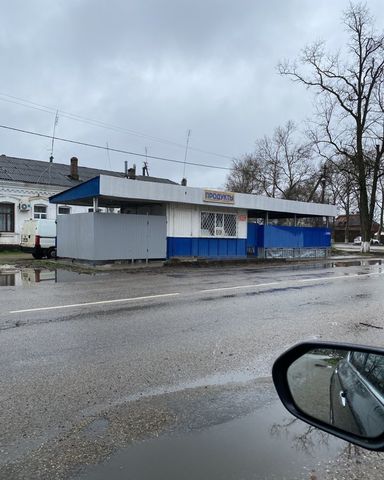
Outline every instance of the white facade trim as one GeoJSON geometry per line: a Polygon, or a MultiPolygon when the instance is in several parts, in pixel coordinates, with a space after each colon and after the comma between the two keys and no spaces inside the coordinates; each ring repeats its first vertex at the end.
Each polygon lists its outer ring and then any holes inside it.
{"type": "Polygon", "coordinates": [[[146,200],[167,203],[187,204],[203,206],[214,205],[218,205],[227,210],[232,209],[257,210],[273,212],[282,212],[300,215],[332,217],[337,216],[337,207],[333,205],[311,203],[280,199],[273,198],[257,195],[234,193],[234,200],[232,204],[226,205],[219,203],[211,202],[207,203],[205,199],[205,189],[150,182],[145,182],[129,179],[100,175],[100,188],[99,195],[117,199],[146,200]]]}

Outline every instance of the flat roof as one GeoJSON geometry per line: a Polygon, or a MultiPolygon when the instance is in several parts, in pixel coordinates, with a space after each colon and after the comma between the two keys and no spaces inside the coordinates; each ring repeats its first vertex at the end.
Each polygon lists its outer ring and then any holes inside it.
{"type": "Polygon", "coordinates": [[[274,198],[258,195],[218,191],[214,189],[205,189],[174,184],[164,184],[152,182],[141,182],[136,180],[101,175],[49,198],[51,203],[89,206],[93,205],[93,198],[98,198],[100,207],[119,207],[123,205],[157,203],[157,204],[172,203],[224,207],[230,209],[243,209],[248,211],[251,217],[264,216],[268,212],[271,218],[288,217],[292,216],[309,217],[316,216],[333,217],[337,215],[337,207],[333,205],[297,201],[274,198]]]}

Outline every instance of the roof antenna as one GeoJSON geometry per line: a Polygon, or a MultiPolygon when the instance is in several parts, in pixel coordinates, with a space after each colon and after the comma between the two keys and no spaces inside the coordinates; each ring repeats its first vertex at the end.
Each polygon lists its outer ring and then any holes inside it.
{"type": "Polygon", "coordinates": [[[147,157],[147,147],[145,147],[145,157],[146,159],[143,164],[142,172],[143,176],[149,176],[148,162],[147,157]]]}
{"type": "Polygon", "coordinates": [[[58,108],[56,111],[54,122],[52,138],[51,147],[51,153],[49,159],[51,164],[53,162],[54,156],[53,157],[54,147],[55,137],[56,127],[58,123],[59,117],[58,112],[58,108]]]}
{"type": "Polygon", "coordinates": [[[183,171],[183,180],[185,179],[186,165],[187,156],[189,144],[190,134],[191,134],[191,130],[189,129],[187,133],[186,145],[185,152],[184,160],[183,171]]]}
{"type": "Polygon", "coordinates": [[[106,144],[107,156],[109,165],[109,169],[112,170],[111,163],[110,154],[109,145],[107,141],[106,144]]]}

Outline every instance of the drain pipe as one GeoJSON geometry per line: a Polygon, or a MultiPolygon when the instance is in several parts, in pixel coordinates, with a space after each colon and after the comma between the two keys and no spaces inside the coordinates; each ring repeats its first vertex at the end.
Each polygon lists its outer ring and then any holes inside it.
{"type": "Polygon", "coordinates": [[[98,212],[98,197],[93,197],[93,213],[98,212]]]}

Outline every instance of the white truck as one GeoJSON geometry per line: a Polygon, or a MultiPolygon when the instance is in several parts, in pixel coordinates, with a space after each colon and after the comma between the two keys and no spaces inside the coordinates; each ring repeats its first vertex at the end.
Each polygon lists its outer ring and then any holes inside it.
{"type": "Polygon", "coordinates": [[[23,251],[31,253],[35,259],[40,259],[44,257],[51,258],[56,257],[56,220],[38,219],[32,219],[30,220],[26,220],[23,225],[21,235],[21,248],[23,251]]]}

